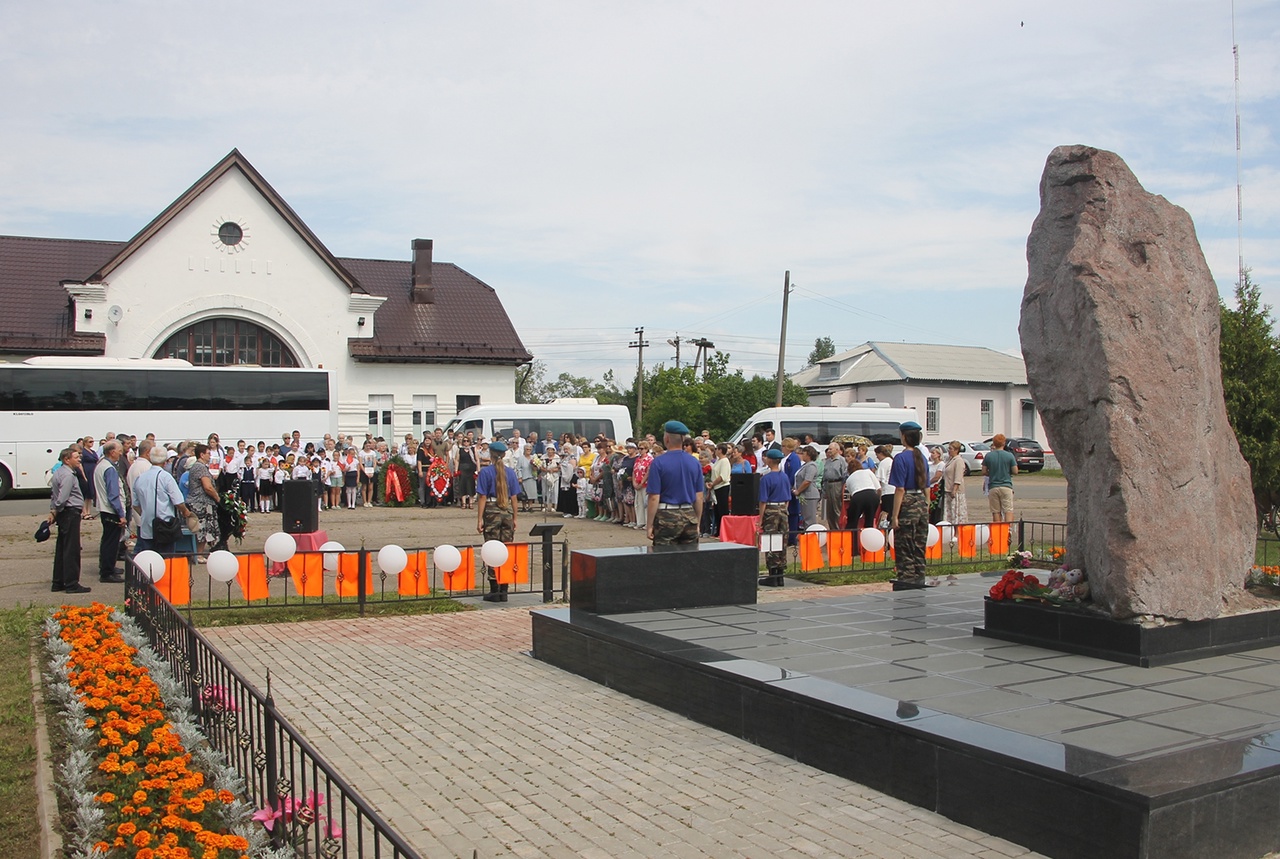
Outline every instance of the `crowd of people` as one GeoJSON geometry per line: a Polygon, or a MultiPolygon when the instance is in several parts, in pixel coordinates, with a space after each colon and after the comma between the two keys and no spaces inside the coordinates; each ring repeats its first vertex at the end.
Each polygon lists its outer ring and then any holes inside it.
{"type": "MultiPolygon", "coordinates": [[[[470,510],[486,497],[477,493],[477,475],[494,462],[496,441],[515,484],[511,493],[523,512],[540,511],[646,531],[651,535],[649,485],[655,459],[677,449],[692,459],[701,475],[695,537],[717,537],[724,517],[729,515],[732,475],[771,471],[771,459],[788,485],[786,530],[792,543],[797,533],[819,522],[830,530],[892,527],[895,486],[891,479],[894,446],[834,441],[823,448],[811,437],[777,439],[770,429],[738,444],[715,443],[707,430],[618,440],[564,434],[550,439],[512,429],[508,438],[482,439],[437,429],[420,439],[408,433],[399,445],[369,434],[359,443],[350,435],[326,435],[319,441],[303,441],[296,429],[276,442],[238,440],[225,446],[216,432],[201,442],[157,443],[155,437],[108,433],[100,445],[92,435],[71,443],[50,472],[51,500],[49,523],[59,526],[52,589],[80,593],[80,521],[99,517],[103,529],[98,556],[99,578],[104,583],[120,582],[129,539],[137,540],[135,548],[171,552],[184,524],[194,537],[198,552],[226,548],[229,540],[241,536],[248,513],[272,513],[285,480],[315,480],[321,509],[350,510],[384,505],[388,488],[378,477],[388,463],[399,462],[416,483],[417,503],[426,508],[451,505],[470,510]]],[[[928,521],[966,522],[965,466],[955,443],[922,451],[928,521]]],[[[1012,519],[1012,476],[1017,470],[999,435],[982,468],[989,481],[993,520],[1012,519]]]]}

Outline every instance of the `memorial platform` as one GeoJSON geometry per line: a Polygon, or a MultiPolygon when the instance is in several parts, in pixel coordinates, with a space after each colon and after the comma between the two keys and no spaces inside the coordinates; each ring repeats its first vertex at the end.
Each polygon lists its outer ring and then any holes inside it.
{"type": "Polygon", "coordinates": [[[603,614],[565,607],[533,614],[534,657],[836,774],[1055,857],[1256,857],[1280,848],[1280,830],[1272,813],[1280,799],[1280,646],[1149,669],[973,635],[983,621],[983,598],[996,577],[974,575],[938,588],[785,602],[603,614]]]}

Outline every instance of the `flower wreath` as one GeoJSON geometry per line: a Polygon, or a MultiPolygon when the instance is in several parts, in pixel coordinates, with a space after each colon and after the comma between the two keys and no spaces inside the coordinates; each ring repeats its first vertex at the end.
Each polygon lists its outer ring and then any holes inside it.
{"type": "Polygon", "coordinates": [[[415,474],[411,475],[404,462],[393,457],[380,466],[377,476],[377,486],[382,488],[383,503],[389,507],[412,507],[418,504],[418,481],[415,474]]]}

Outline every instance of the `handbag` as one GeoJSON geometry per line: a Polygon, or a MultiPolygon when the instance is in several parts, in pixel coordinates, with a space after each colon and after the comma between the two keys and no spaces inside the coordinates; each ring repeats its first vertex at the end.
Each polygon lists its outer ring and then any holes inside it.
{"type": "Polygon", "coordinates": [[[153,498],[152,541],[157,544],[168,545],[175,543],[182,536],[182,523],[175,513],[174,519],[166,520],[158,516],[158,507],[159,481],[157,476],[154,498],[153,498]]]}

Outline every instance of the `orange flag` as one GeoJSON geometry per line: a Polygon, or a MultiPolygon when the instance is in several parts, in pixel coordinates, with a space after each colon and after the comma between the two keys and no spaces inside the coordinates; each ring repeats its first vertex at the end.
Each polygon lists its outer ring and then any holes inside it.
{"type": "Polygon", "coordinates": [[[161,594],[173,605],[185,605],[190,602],[191,594],[190,571],[188,556],[176,556],[165,559],[165,575],[155,585],[161,594]]]}
{"type": "MultiPolygon", "coordinates": [[[[359,554],[355,552],[345,552],[338,555],[338,567],[335,584],[338,595],[342,597],[357,597],[359,584],[359,554]]],[[[375,559],[371,555],[367,561],[366,572],[366,595],[372,595],[374,590],[372,567],[375,559]]]]}
{"type": "Polygon", "coordinates": [[[239,566],[237,581],[245,599],[250,602],[267,598],[269,593],[264,560],[261,554],[237,555],[239,566]]]}
{"type": "Polygon", "coordinates": [[[299,595],[307,597],[322,597],[324,592],[324,581],[323,554],[316,552],[298,552],[285,563],[291,575],[296,590],[299,595]]]}
{"type": "Polygon", "coordinates": [[[456,570],[450,573],[443,573],[443,583],[446,591],[468,591],[474,589],[476,585],[475,562],[475,547],[460,547],[459,551],[463,560],[456,570]]]}
{"type": "Polygon", "coordinates": [[[529,583],[530,579],[529,561],[530,551],[530,543],[508,543],[509,556],[506,563],[496,569],[497,580],[499,584],[512,584],[529,583]]]}
{"type": "Polygon", "coordinates": [[[827,544],[829,567],[846,567],[851,565],[852,557],[853,535],[851,531],[828,531],[827,544]]]}

